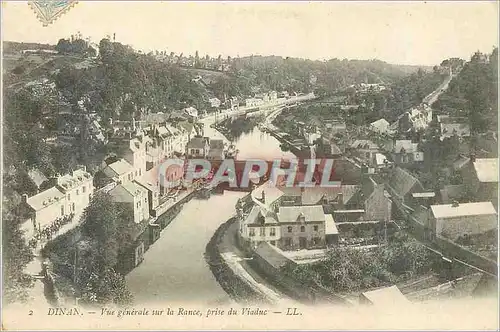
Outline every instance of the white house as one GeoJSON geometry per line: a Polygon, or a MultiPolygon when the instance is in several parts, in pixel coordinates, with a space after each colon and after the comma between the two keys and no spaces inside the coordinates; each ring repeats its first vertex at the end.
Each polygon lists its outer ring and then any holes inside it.
{"type": "Polygon", "coordinates": [[[133,219],[135,223],[139,223],[149,218],[149,211],[148,190],[142,186],[134,182],[125,182],[118,185],[109,192],[114,202],[119,203],[131,205],[134,211],[133,215],[133,219]]]}
{"type": "Polygon", "coordinates": [[[388,134],[391,132],[390,129],[390,123],[386,120],[382,118],[370,124],[370,130],[380,134],[388,134]]]}

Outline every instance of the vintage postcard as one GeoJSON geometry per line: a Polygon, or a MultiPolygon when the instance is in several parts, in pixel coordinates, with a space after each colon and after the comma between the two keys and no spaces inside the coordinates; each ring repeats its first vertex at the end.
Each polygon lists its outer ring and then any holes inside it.
{"type": "Polygon", "coordinates": [[[321,2],[57,1],[31,1],[2,1],[2,129],[2,328],[8,330],[438,330],[498,330],[498,1],[321,2]]]}

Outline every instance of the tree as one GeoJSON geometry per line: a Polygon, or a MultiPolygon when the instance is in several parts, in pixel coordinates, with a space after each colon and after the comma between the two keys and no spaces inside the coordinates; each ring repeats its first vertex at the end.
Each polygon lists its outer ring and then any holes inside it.
{"type": "Polygon", "coordinates": [[[33,278],[25,272],[25,268],[34,258],[33,252],[27,244],[20,226],[22,222],[21,218],[11,211],[14,203],[11,199],[4,197],[2,212],[3,260],[3,296],[7,303],[18,302],[24,302],[28,300],[28,293],[27,289],[33,286],[33,278]]]}

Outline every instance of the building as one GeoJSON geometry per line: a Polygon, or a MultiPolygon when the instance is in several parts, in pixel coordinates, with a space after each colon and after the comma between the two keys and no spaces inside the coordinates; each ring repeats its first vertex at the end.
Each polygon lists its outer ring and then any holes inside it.
{"type": "Polygon", "coordinates": [[[133,219],[135,223],[140,223],[145,220],[149,219],[149,211],[148,190],[143,187],[135,182],[133,181],[128,182],[120,183],[109,192],[110,196],[111,196],[113,201],[120,204],[126,204],[131,206],[134,212],[133,219]]]}
{"type": "Polygon", "coordinates": [[[470,128],[469,124],[463,123],[440,123],[440,140],[442,141],[447,138],[456,137],[461,138],[470,137],[470,128]]]}
{"type": "Polygon", "coordinates": [[[414,108],[410,111],[403,114],[403,116],[399,119],[398,123],[400,132],[419,131],[425,130],[433,120],[433,113],[431,107],[424,105],[417,108],[414,108]]]}
{"type": "Polygon", "coordinates": [[[451,204],[435,205],[430,206],[430,215],[426,227],[431,237],[437,236],[441,236],[449,239],[455,241],[459,238],[465,235],[478,235],[498,228],[497,213],[491,202],[455,203],[451,204]]]}
{"type": "Polygon", "coordinates": [[[338,231],[335,225],[335,221],[331,215],[325,214],[322,205],[296,206],[286,206],[286,197],[285,193],[276,188],[265,188],[261,199],[252,198],[256,204],[251,210],[248,215],[240,215],[240,228],[239,235],[242,240],[253,247],[255,247],[261,242],[267,242],[283,250],[310,249],[324,248],[328,245],[333,245],[338,242],[338,231]]]}
{"type": "Polygon", "coordinates": [[[491,201],[496,207],[498,204],[498,158],[476,158],[472,156],[467,164],[462,167],[460,171],[469,197],[474,197],[475,200],[482,201],[491,201]]]}
{"type": "Polygon", "coordinates": [[[209,101],[211,107],[214,108],[219,108],[221,105],[221,100],[215,97],[214,98],[210,98],[209,101]]]}
{"type": "Polygon", "coordinates": [[[405,306],[411,303],[402,293],[397,286],[391,286],[389,287],[385,287],[370,291],[364,292],[360,295],[359,300],[359,304],[364,304],[380,306],[384,308],[394,307],[405,306]]]}
{"type": "Polygon", "coordinates": [[[390,123],[386,120],[382,118],[370,124],[370,130],[380,134],[390,134],[391,132],[390,127],[390,123]]]}
{"type": "Polygon", "coordinates": [[[192,107],[187,107],[189,108],[184,109],[184,113],[188,115],[189,118],[196,120],[198,117],[198,112],[196,108],[192,107]]]}
{"type": "Polygon", "coordinates": [[[209,141],[211,140],[207,137],[193,137],[188,143],[186,148],[188,157],[202,158],[206,158],[209,152],[210,148],[209,141]]]}
{"type": "Polygon", "coordinates": [[[133,167],[134,171],[134,177],[141,177],[146,171],[147,162],[146,151],[146,145],[151,141],[149,137],[145,136],[142,132],[137,137],[130,139],[128,143],[128,148],[124,152],[123,159],[129,163],[133,167]]]}
{"type": "Polygon", "coordinates": [[[373,142],[369,140],[355,140],[350,146],[350,151],[352,155],[358,158],[362,161],[370,162],[374,160],[376,154],[380,152],[378,145],[373,142]]]}
{"type": "Polygon", "coordinates": [[[310,249],[325,247],[325,214],[321,205],[315,206],[283,206],[279,208],[278,217],[281,233],[281,237],[277,247],[283,250],[310,249]]]}
{"type": "Polygon", "coordinates": [[[110,179],[116,179],[123,183],[128,181],[132,181],[135,177],[135,172],[133,166],[124,159],[121,159],[112,163],[103,169],[103,173],[110,179]]]}
{"type": "Polygon", "coordinates": [[[79,218],[81,214],[88,205],[94,192],[93,179],[92,175],[86,171],[85,166],[69,174],[52,179],[52,187],[37,194],[31,197],[23,194],[20,209],[26,217],[27,221],[22,228],[27,231],[28,237],[34,235],[36,230],[41,230],[48,226],[58,219],[64,217],[73,215],[79,218]]]}
{"type": "Polygon", "coordinates": [[[392,155],[395,165],[411,164],[424,161],[424,156],[423,152],[419,151],[418,143],[414,143],[410,140],[396,140],[394,143],[394,147],[392,151],[392,155]]]}
{"type": "Polygon", "coordinates": [[[399,167],[395,167],[391,172],[389,178],[388,184],[388,188],[392,196],[397,199],[404,203],[412,202],[412,194],[418,192],[425,192],[424,188],[418,179],[412,175],[407,171],[399,167]]]}
{"type": "Polygon", "coordinates": [[[247,98],[245,101],[246,108],[247,107],[255,107],[262,106],[264,104],[264,100],[263,99],[255,98],[247,98]]]}
{"type": "Polygon", "coordinates": [[[225,156],[224,148],[224,144],[223,140],[219,139],[211,139],[210,142],[209,151],[207,156],[208,160],[216,160],[220,161],[224,160],[225,156]]]}

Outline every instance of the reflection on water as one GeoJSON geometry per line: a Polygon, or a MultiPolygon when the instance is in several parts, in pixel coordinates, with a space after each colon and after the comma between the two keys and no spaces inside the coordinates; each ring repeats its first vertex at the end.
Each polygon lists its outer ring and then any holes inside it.
{"type": "MultiPolygon", "coordinates": [[[[134,296],[136,304],[188,302],[197,303],[203,305],[214,305],[229,301],[229,297],[216,281],[204,257],[205,249],[207,244],[218,227],[234,215],[236,200],[246,194],[242,192],[225,192],[224,195],[214,195],[208,200],[193,200],[185,204],[181,212],[162,232],[161,238],[153,244],[145,255],[144,261],[126,277],[128,287],[134,296]]],[[[279,142],[267,133],[263,133],[255,126],[250,132],[242,134],[235,142],[236,146],[239,151],[238,159],[261,158],[269,160],[282,157],[289,158],[293,156],[290,152],[281,152],[279,142]]],[[[206,126],[205,135],[215,138],[224,138],[220,133],[206,126]]]]}

